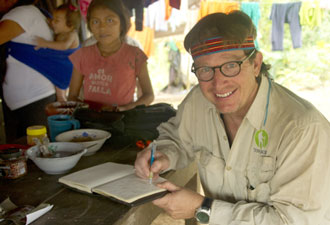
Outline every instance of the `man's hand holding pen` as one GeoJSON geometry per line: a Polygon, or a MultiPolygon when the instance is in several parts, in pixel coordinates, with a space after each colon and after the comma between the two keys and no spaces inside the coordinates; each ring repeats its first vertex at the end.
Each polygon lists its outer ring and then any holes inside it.
{"type": "Polygon", "coordinates": [[[138,153],[137,156],[135,163],[136,174],[140,177],[145,179],[149,178],[151,171],[153,174],[153,179],[159,178],[158,177],[160,172],[165,170],[168,169],[169,165],[169,160],[167,156],[161,152],[159,151],[154,151],[154,159],[152,163],[152,165],[150,165],[151,159],[151,149],[153,144],[151,144],[151,145],[138,153]]]}
{"type": "MultiPolygon", "coordinates": [[[[157,184],[158,187],[166,189],[170,192],[163,197],[159,199],[154,200],[153,203],[157,206],[164,209],[166,212],[174,218],[180,219],[184,218],[184,219],[193,217],[196,209],[200,206],[202,202],[204,197],[199,194],[188,189],[183,188],[175,185],[168,181],[161,183],[157,184]],[[188,201],[191,204],[187,204],[188,201]]],[[[137,154],[137,157],[135,163],[136,174],[141,178],[148,179],[151,171],[153,174],[153,179],[157,179],[160,173],[165,170],[169,168],[169,158],[158,149],[154,152],[153,156],[154,158],[152,162],[151,158],[152,154],[151,152],[152,148],[152,144],[137,154]]]]}

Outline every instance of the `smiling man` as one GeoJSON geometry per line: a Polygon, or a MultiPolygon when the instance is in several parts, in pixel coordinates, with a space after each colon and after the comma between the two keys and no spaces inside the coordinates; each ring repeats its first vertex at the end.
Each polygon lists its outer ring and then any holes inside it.
{"type": "Polygon", "coordinates": [[[216,13],[205,17],[197,23],[187,35],[184,42],[185,48],[192,56],[194,61],[192,68],[200,83],[194,87],[179,107],[176,117],[163,124],[158,128],[160,135],[157,141],[157,150],[154,163],[149,169],[150,149],[146,149],[139,153],[135,163],[136,173],[141,177],[147,178],[150,170],[156,175],[165,170],[183,168],[196,159],[205,196],[177,186],[169,182],[158,184],[171,192],[153,203],[163,209],[174,218],[190,218],[194,217],[203,224],[240,225],[282,225],[286,224],[313,225],[330,225],[330,150],[330,126],[328,121],[308,102],[272,80],[268,73],[269,66],[264,63],[262,53],[255,48],[256,31],[250,18],[242,12],[235,11],[228,14],[216,13]]]}

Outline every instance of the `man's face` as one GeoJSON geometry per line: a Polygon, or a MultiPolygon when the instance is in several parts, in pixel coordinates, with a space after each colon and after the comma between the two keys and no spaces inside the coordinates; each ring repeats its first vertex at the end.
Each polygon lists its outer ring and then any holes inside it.
{"type": "MultiPolygon", "coordinates": [[[[233,77],[226,77],[217,69],[215,70],[215,74],[213,79],[207,82],[199,81],[200,87],[204,95],[210,102],[214,104],[219,112],[223,114],[242,116],[246,114],[256,95],[258,88],[256,78],[259,73],[262,60],[262,55],[258,52],[252,64],[249,60],[243,62],[241,65],[241,70],[239,74],[233,77]]],[[[196,59],[194,63],[196,68],[203,66],[207,66],[211,67],[218,66],[231,61],[242,61],[246,56],[242,50],[235,50],[231,51],[221,52],[202,56],[196,59]]]]}

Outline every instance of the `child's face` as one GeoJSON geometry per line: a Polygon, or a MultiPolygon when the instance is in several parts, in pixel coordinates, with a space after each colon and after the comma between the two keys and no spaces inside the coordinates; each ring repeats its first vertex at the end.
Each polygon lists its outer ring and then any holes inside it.
{"type": "Polygon", "coordinates": [[[72,28],[67,26],[66,22],[66,18],[65,11],[54,11],[53,15],[53,19],[51,20],[51,24],[55,34],[64,33],[72,31],[72,28]]]}
{"type": "Polygon", "coordinates": [[[120,38],[120,19],[118,15],[112,11],[106,8],[97,7],[91,11],[91,14],[89,22],[89,26],[96,40],[102,44],[110,44],[119,40],[120,38]]]}

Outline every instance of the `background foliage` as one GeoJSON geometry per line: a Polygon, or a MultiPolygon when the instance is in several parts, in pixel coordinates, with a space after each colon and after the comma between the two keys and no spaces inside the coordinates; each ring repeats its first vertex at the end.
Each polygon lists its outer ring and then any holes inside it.
{"type": "Polygon", "coordinates": [[[262,15],[259,23],[258,36],[259,44],[264,56],[264,61],[272,65],[271,73],[277,82],[289,87],[293,87],[303,89],[314,89],[323,86],[330,86],[330,10],[323,10],[323,17],[322,24],[316,27],[312,28],[308,26],[302,26],[302,47],[295,49],[292,46],[291,36],[289,28],[289,24],[285,24],[284,41],[284,51],[271,51],[271,27],[272,23],[269,18],[271,7],[266,4],[260,4],[262,15]]]}
{"type": "MultiPolygon", "coordinates": [[[[330,87],[330,10],[323,10],[323,17],[322,24],[313,28],[306,26],[302,26],[302,47],[295,49],[292,46],[289,24],[285,24],[284,39],[284,51],[272,51],[271,40],[271,34],[272,22],[269,18],[271,8],[272,0],[260,0],[260,5],[261,17],[258,28],[258,41],[260,49],[264,56],[264,61],[272,66],[270,71],[276,81],[281,84],[292,89],[299,90],[314,90],[320,87],[330,87]]],[[[162,89],[167,85],[169,73],[168,50],[164,45],[170,40],[174,40],[178,43],[182,43],[184,38],[184,34],[171,37],[162,38],[158,38],[154,40],[155,45],[154,54],[148,59],[148,66],[154,89],[156,93],[162,89]]],[[[182,63],[182,71],[185,81],[194,85],[197,81],[189,69],[191,64],[190,56],[181,47],[182,63]]],[[[289,0],[283,1],[288,2],[289,0]]]]}

